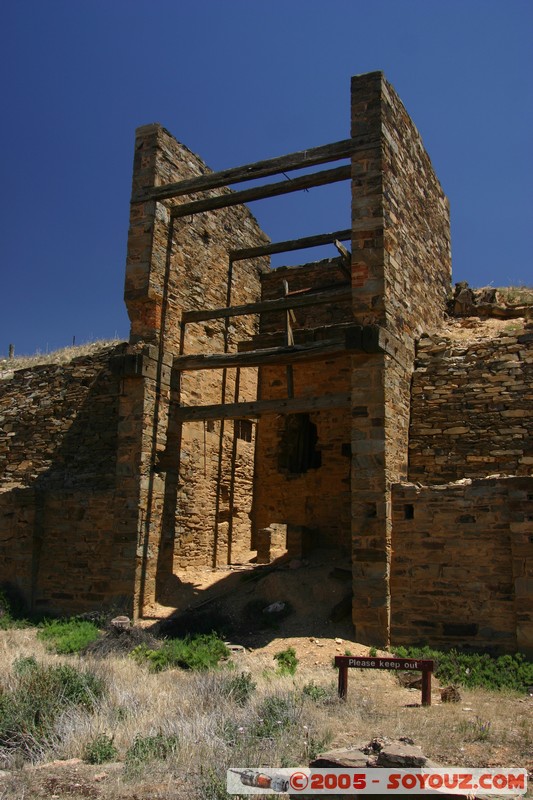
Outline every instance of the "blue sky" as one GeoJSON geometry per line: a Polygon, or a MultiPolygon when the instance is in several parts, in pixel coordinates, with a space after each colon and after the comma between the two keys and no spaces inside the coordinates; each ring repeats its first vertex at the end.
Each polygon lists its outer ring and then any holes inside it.
{"type": "MultiPolygon", "coordinates": [[[[381,69],[396,89],[418,128],[451,204],[454,278],[475,285],[533,284],[530,243],[533,224],[533,3],[529,0],[24,0],[2,3],[0,42],[3,119],[0,129],[2,205],[1,222],[0,357],[13,342],[18,354],[49,350],[94,339],[128,335],[129,326],[122,299],[134,134],[136,126],[159,121],[216,170],[349,137],[349,76],[381,69]]],[[[348,187],[319,189],[250,206],[273,241],[349,226],[348,187]]]]}

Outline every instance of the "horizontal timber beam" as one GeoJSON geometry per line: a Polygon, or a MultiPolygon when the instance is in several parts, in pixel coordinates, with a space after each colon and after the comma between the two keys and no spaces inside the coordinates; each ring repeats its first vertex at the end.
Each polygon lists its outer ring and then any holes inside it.
{"type": "Polygon", "coordinates": [[[283,365],[335,357],[350,353],[376,354],[384,351],[380,328],[376,326],[367,326],[351,325],[342,335],[332,339],[303,344],[278,346],[244,352],[212,354],[194,354],[174,357],[173,368],[180,371],[191,371],[222,368],[267,366],[268,365],[283,365]]]}
{"type": "Polygon", "coordinates": [[[197,322],[222,318],[274,311],[284,310],[328,303],[336,303],[351,300],[352,296],[352,288],[345,285],[340,288],[328,291],[298,295],[243,305],[210,310],[187,311],[182,314],[182,323],[197,322]]]}
{"type": "Polygon", "coordinates": [[[282,414],[301,413],[325,410],[336,408],[350,408],[350,394],[336,394],[310,398],[301,397],[272,400],[264,400],[249,402],[200,406],[178,406],[173,412],[174,418],[180,422],[227,419],[236,419],[255,418],[265,414],[282,414]]]}
{"type": "Polygon", "coordinates": [[[328,233],[270,244],[265,246],[261,246],[231,251],[229,255],[232,262],[236,261],[290,251],[309,248],[327,244],[333,243],[337,240],[342,241],[347,241],[351,239],[351,229],[344,229],[332,233],[328,233]]]}
{"type": "Polygon", "coordinates": [[[238,205],[270,197],[278,196],[304,189],[333,183],[349,179],[351,175],[351,165],[328,170],[324,170],[279,182],[212,197],[194,201],[173,207],[171,211],[172,218],[178,218],[212,210],[238,205]]]}
{"type": "Polygon", "coordinates": [[[357,143],[357,140],[347,139],[340,141],[278,157],[216,172],[190,179],[157,187],[152,187],[140,191],[132,198],[133,202],[149,199],[162,200],[185,195],[196,192],[214,189],[245,181],[266,177],[280,173],[317,165],[349,157],[357,143]]]}

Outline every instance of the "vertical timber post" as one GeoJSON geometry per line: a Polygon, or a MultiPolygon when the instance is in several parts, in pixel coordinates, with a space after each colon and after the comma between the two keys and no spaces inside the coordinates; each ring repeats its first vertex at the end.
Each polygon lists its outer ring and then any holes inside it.
{"type": "Polygon", "coordinates": [[[339,669],[338,678],[338,694],[339,698],[346,700],[347,696],[348,684],[348,666],[345,664],[340,664],[338,668],[339,669]]]}
{"type": "Polygon", "coordinates": [[[431,706],[431,671],[428,669],[422,669],[422,706],[431,706]]]}

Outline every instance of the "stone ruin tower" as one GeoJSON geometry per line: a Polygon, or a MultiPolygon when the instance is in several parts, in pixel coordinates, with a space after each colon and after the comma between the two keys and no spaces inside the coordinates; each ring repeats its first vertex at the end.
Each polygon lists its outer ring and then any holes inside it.
{"type": "Polygon", "coordinates": [[[488,345],[458,348],[444,333],[451,285],[449,206],[418,133],[396,93],[380,71],[352,78],[350,139],[216,173],[158,124],[143,126],[136,133],[125,294],[131,329],[129,342],[58,367],[16,372],[0,389],[0,421],[7,443],[0,452],[5,467],[0,498],[0,580],[16,589],[33,609],[70,612],[115,605],[139,617],[156,603],[169,603],[180,572],[190,567],[219,566],[252,558],[265,564],[284,552],[294,557],[321,547],[342,553],[352,573],[352,617],[357,640],[370,645],[422,641],[529,650],[533,648],[531,340],[527,322],[488,345]],[[351,227],[284,242],[271,242],[246,207],[246,202],[343,180],[351,182],[351,227]],[[272,270],[268,257],[330,244],[332,258],[272,270]],[[271,183],[241,190],[239,182],[272,175],[271,183]],[[457,378],[467,362],[465,374],[476,374],[476,388],[457,378]],[[284,173],[319,166],[288,181],[284,173]],[[478,433],[497,430],[498,444],[478,433]]]}

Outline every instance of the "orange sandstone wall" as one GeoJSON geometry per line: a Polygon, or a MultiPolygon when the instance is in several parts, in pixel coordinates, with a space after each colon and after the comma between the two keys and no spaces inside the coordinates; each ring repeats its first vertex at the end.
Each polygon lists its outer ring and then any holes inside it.
{"type": "MultiPolygon", "coordinates": [[[[274,538],[277,526],[288,526],[289,541],[293,538],[291,527],[305,528],[304,537],[315,547],[339,548],[349,559],[350,547],[350,419],[348,407],[310,412],[309,421],[316,428],[316,458],[321,462],[302,471],[289,467],[284,459],[290,435],[286,430],[287,416],[274,414],[264,415],[259,420],[254,493],[254,530],[258,532],[272,527],[274,538]]],[[[262,297],[266,300],[283,296],[283,281],[287,281],[289,293],[312,289],[317,292],[347,284],[347,280],[337,258],[294,267],[281,267],[262,277],[262,297]]],[[[339,357],[293,365],[294,396],[310,398],[350,392],[350,356],[339,357]]],[[[318,328],[343,324],[352,320],[350,302],[339,304],[331,303],[295,309],[295,319],[292,324],[296,342],[310,336],[318,328]]],[[[287,373],[285,367],[262,367],[260,371],[260,396],[262,400],[287,398],[287,373]]],[[[262,314],[260,334],[253,339],[255,346],[282,345],[285,341],[285,313],[262,314]]],[[[327,327],[319,334],[327,339],[327,327]]],[[[276,543],[283,550],[284,540],[276,543]]]]}
{"type": "Polygon", "coordinates": [[[134,541],[121,539],[116,527],[115,502],[120,383],[114,367],[125,345],[101,348],[90,355],[76,358],[65,364],[50,364],[19,370],[0,382],[0,583],[19,594],[32,611],[71,612],[113,606],[130,610],[134,584],[134,541]]]}
{"type": "Polygon", "coordinates": [[[409,479],[427,484],[452,482],[464,477],[478,478],[497,473],[508,475],[533,475],[533,330],[522,321],[509,322],[508,329],[491,339],[488,333],[486,338],[476,341],[455,340],[448,335],[435,334],[421,339],[418,345],[416,368],[413,377],[410,440],[409,479]]]}
{"type": "Polygon", "coordinates": [[[533,652],[533,477],[509,477],[458,481],[446,485],[424,486],[404,483],[394,486],[392,496],[394,525],[393,540],[394,554],[391,577],[392,609],[392,639],[395,644],[403,643],[486,648],[495,652],[524,652],[531,657],[533,652]]]}
{"type": "MultiPolygon", "coordinates": [[[[243,370],[237,379],[236,371],[206,371],[176,374],[171,363],[180,352],[181,316],[184,310],[210,309],[256,301],[260,294],[259,277],[269,264],[263,258],[235,263],[228,295],[229,251],[267,243],[267,239],[248,210],[241,206],[171,220],[171,209],[175,205],[198,198],[199,194],[161,202],[146,199],[150,187],[176,182],[210,172],[203,162],[160,126],[152,125],[138,129],[136,138],[125,297],[131,321],[131,348],[140,347],[148,367],[129,382],[128,412],[135,420],[136,439],[128,445],[131,456],[132,482],[130,495],[136,495],[138,512],[127,524],[135,527],[138,540],[136,609],[140,613],[156,600],[170,603],[174,572],[190,566],[222,564],[249,552],[254,443],[235,439],[235,424],[176,423],[172,411],[178,404],[195,405],[255,399],[257,391],[256,370],[243,370]]],[[[249,338],[258,328],[255,317],[238,317],[226,324],[223,319],[187,325],[183,340],[184,354],[235,351],[238,341],[249,338]]]]}
{"type": "Polygon", "coordinates": [[[390,628],[390,576],[392,524],[390,500],[390,484],[407,477],[408,433],[410,406],[410,381],[413,367],[414,338],[443,320],[446,296],[451,277],[448,204],[418,133],[394,90],[381,73],[377,72],[352,78],[352,135],[356,149],[352,159],[352,267],[353,311],[356,322],[383,324],[404,346],[397,359],[382,355],[361,364],[353,359],[352,382],[352,528],[354,592],[353,616],[357,640],[380,646],[387,646],[390,628]]]}

